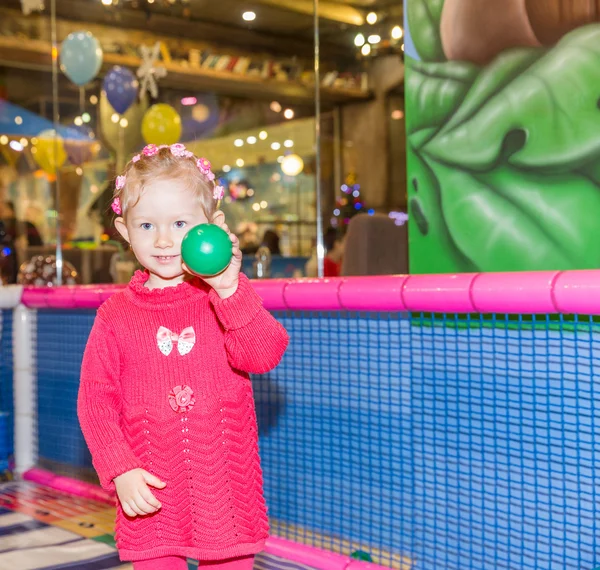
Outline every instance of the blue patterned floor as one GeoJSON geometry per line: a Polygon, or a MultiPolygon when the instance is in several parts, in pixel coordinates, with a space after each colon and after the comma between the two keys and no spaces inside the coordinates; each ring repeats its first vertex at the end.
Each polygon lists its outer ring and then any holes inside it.
{"type": "MultiPolygon", "coordinates": [[[[72,496],[27,482],[13,482],[0,485],[0,570],[87,570],[132,569],[131,564],[121,564],[115,548],[112,527],[114,510],[100,503],[72,496]]],[[[260,554],[255,559],[255,570],[312,570],[311,568],[270,555],[260,554]]],[[[189,561],[190,570],[197,569],[197,563],[189,561]]]]}

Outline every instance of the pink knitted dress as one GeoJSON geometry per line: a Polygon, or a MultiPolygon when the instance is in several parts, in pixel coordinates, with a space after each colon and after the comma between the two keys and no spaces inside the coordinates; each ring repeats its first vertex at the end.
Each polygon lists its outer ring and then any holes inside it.
{"type": "Polygon", "coordinates": [[[149,275],[138,271],[126,289],[114,295],[100,307],[84,354],[78,405],[79,420],[103,488],[114,488],[113,478],[140,466],[167,483],[165,490],[151,489],[163,507],[153,515],[131,519],[117,505],[117,544],[122,560],[135,561],[177,554],[200,560],[217,560],[257,553],[263,548],[268,528],[258,452],[256,419],[249,373],[264,373],[277,366],[288,344],[287,332],[265,309],[245,276],[241,275],[238,290],[224,301],[200,279],[163,289],[148,289],[144,285],[149,275]]]}

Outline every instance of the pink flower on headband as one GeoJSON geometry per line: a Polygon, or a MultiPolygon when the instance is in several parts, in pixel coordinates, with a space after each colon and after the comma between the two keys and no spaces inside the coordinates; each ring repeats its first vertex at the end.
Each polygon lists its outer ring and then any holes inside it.
{"type": "Polygon", "coordinates": [[[134,156],[133,156],[131,160],[134,163],[138,162],[140,160],[141,156],[142,155],[138,154],[134,156]]]}
{"type": "Polygon", "coordinates": [[[120,200],[117,196],[113,201],[111,205],[112,210],[118,215],[121,215],[122,213],[121,205],[120,200]]]}
{"type": "Polygon", "coordinates": [[[211,171],[211,164],[207,159],[203,158],[199,158],[197,161],[197,166],[202,173],[208,176],[208,175],[211,171]]]}
{"type": "Polygon", "coordinates": [[[223,186],[217,185],[216,185],[214,189],[213,195],[213,199],[217,200],[221,200],[223,198],[225,190],[223,186]]]}
{"type": "Polygon", "coordinates": [[[190,158],[194,156],[193,152],[189,151],[190,150],[185,150],[183,154],[184,157],[190,158]]]}
{"type": "Polygon", "coordinates": [[[157,146],[153,144],[149,144],[142,150],[142,154],[147,157],[151,157],[157,154],[159,150],[157,146]]]}
{"type": "Polygon", "coordinates": [[[175,144],[171,145],[170,149],[173,156],[180,157],[184,156],[187,151],[184,145],[180,143],[175,144]]]}
{"type": "Polygon", "coordinates": [[[116,188],[116,189],[121,190],[125,185],[126,180],[126,176],[124,175],[119,175],[121,176],[117,176],[115,184],[116,188]]]}

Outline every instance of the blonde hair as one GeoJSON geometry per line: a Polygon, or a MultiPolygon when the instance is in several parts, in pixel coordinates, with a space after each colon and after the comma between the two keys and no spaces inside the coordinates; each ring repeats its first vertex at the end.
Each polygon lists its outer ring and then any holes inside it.
{"type": "Polygon", "coordinates": [[[123,174],[125,181],[121,188],[117,186],[114,191],[113,198],[119,200],[123,218],[128,210],[139,202],[145,187],[149,182],[157,180],[178,180],[184,182],[186,187],[193,191],[200,203],[206,216],[210,221],[217,208],[217,202],[214,197],[214,185],[197,166],[198,157],[192,156],[177,156],[172,153],[170,147],[159,147],[156,153],[152,155],[137,154],[127,165],[123,174]]]}

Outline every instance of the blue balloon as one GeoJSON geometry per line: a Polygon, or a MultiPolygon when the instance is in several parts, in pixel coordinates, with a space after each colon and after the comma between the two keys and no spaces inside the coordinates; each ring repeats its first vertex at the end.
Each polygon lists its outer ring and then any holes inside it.
{"type": "Polygon", "coordinates": [[[104,78],[103,88],[106,93],[108,101],[117,113],[122,114],[126,112],[136,99],[138,88],[138,82],[132,72],[127,69],[120,66],[113,66],[104,78]]]}
{"type": "Polygon", "coordinates": [[[66,39],[62,42],[60,54],[60,68],[71,81],[79,86],[83,86],[94,78],[99,73],[103,58],[103,53],[99,41],[89,32],[80,31],[69,34],[66,39]]]}

